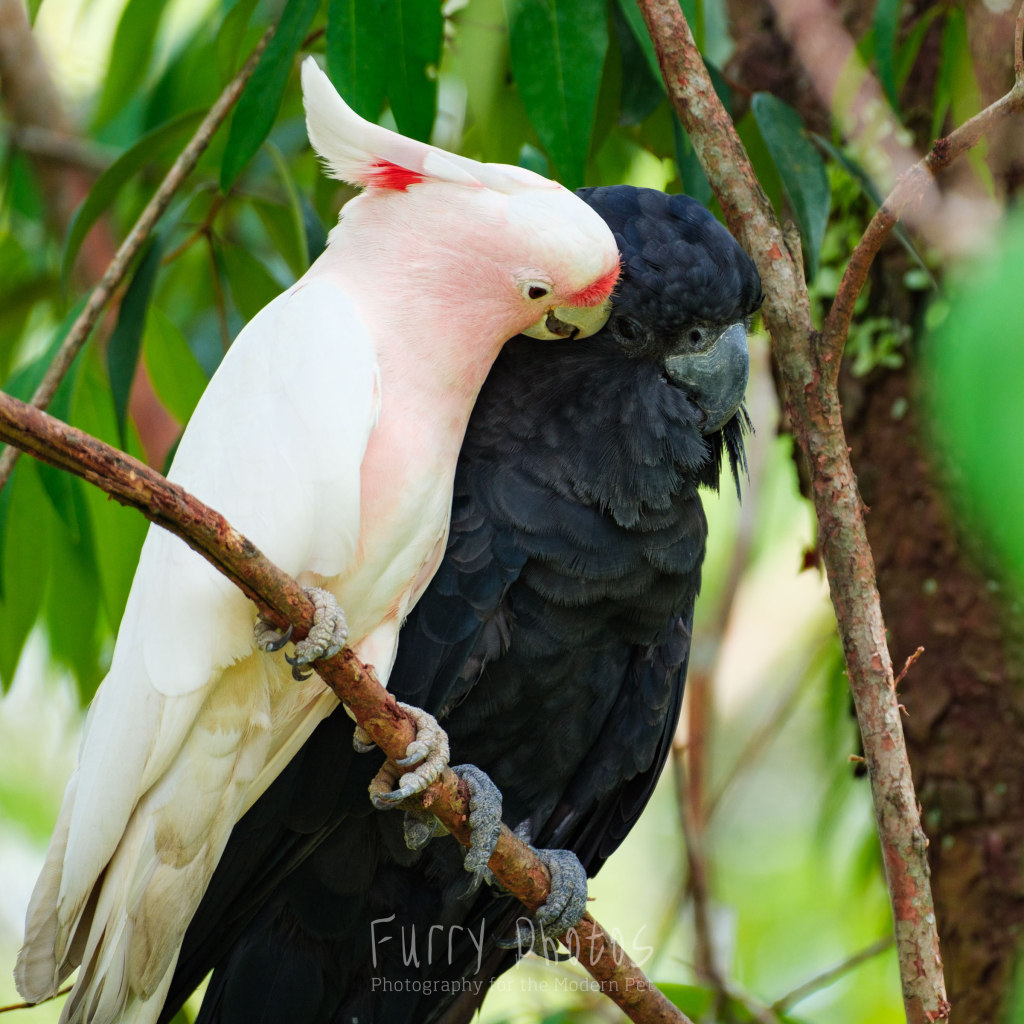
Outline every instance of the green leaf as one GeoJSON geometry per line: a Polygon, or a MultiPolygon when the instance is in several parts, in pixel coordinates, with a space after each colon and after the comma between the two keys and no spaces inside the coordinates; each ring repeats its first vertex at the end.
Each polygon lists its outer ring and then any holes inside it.
{"type": "Polygon", "coordinates": [[[82,243],[92,226],[109,207],[125,184],[139,171],[175,143],[192,134],[205,114],[205,110],[193,110],[180,115],[148,133],[123,154],[96,180],[87,196],[75,212],[68,229],[61,260],[61,284],[65,292],[68,278],[82,243]]]}
{"type": "Polygon", "coordinates": [[[231,245],[223,245],[220,250],[224,267],[238,311],[246,321],[250,320],[269,302],[284,290],[277,281],[260,261],[243,248],[231,245]]]}
{"type": "Polygon", "coordinates": [[[685,193],[693,197],[706,206],[711,202],[713,191],[694,150],[690,139],[677,116],[673,113],[673,122],[676,162],[685,193]]]}
{"type": "Polygon", "coordinates": [[[777,215],[781,215],[783,191],[781,179],[752,112],[748,111],[736,126],[738,134],[758,179],[777,215]]]}
{"type": "Polygon", "coordinates": [[[227,193],[249,161],[267,138],[279,111],[295,57],[319,5],[319,0],[288,0],[272,39],[242,93],[232,119],[228,140],[222,160],[220,184],[222,192],[227,193]]]}
{"type": "Polygon", "coordinates": [[[305,214],[298,189],[285,159],[279,148],[269,140],[265,145],[273,160],[276,169],[284,187],[292,217],[292,226],[295,237],[295,247],[298,254],[298,263],[296,269],[296,276],[301,276],[309,267],[309,249],[305,221],[305,214]]]}
{"type": "Polygon", "coordinates": [[[6,510],[3,534],[3,601],[0,605],[0,687],[5,688],[10,685],[26,639],[37,619],[44,593],[50,564],[50,525],[53,518],[50,503],[40,482],[35,463],[30,459],[21,459],[8,486],[10,497],[6,510]]]}
{"type": "Polygon", "coordinates": [[[121,303],[117,323],[108,343],[107,358],[111,386],[122,449],[126,449],[126,426],[129,398],[136,371],[142,338],[145,328],[149,304],[163,252],[162,236],[158,235],[148,243],[121,303]]]}
{"type": "Polygon", "coordinates": [[[217,62],[221,82],[225,85],[236,73],[239,63],[239,53],[253,10],[259,0],[236,0],[235,4],[224,17],[216,39],[217,62]]]}
{"type": "Polygon", "coordinates": [[[443,18],[438,0],[381,0],[381,20],[387,57],[385,63],[387,93],[398,128],[404,135],[424,141],[429,141],[436,111],[437,79],[443,35],[443,18]]]}
{"type": "Polygon", "coordinates": [[[546,156],[538,149],[528,143],[524,143],[519,152],[518,165],[545,177],[549,177],[549,166],[546,156]]]}
{"type": "MultiPolygon", "coordinates": [[[[121,506],[96,487],[88,486],[83,488],[89,513],[102,600],[109,625],[116,632],[124,610],[148,524],[142,515],[135,510],[121,506]]],[[[117,421],[112,398],[100,354],[91,345],[85,352],[71,418],[75,426],[109,444],[117,446],[119,442],[117,421]]],[[[139,454],[136,439],[131,431],[128,438],[128,449],[131,454],[139,454]]]]}
{"type": "Polygon", "coordinates": [[[106,80],[93,122],[94,129],[103,126],[119,111],[138,88],[148,69],[159,21],[167,0],[128,0],[118,24],[113,43],[106,80]]]}
{"type": "MultiPolygon", "coordinates": [[[[864,194],[876,208],[881,205],[883,198],[878,187],[859,163],[823,137],[814,133],[812,137],[817,145],[829,156],[842,166],[846,171],[860,186],[864,194]]],[[[913,242],[903,223],[899,222],[892,228],[893,232],[927,276],[927,280],[934,289],[938,285],[913,242]]]]}
{"type": "Polygon", "coordinates": [[[636,0],[618,0],[618,7],[632,31],[633,36],[641,49],[651,74],[664,88],[661,72],[654,45],[636,0]]]}
{"type": "MultiPolygon", "coordinates": [[[[22,367],[8,379],[4,386],[6,392],[22,401],[28,402],[41,382],[46,371],[85,304],[84,296],[71,309],[58,326],[50,343],[42,354],[30,363],[22,367]]],[[[77,530],[69,489],[71,475],[41,463],[38,467],[41,481],[56,511],[72,531],[77,530]]],[[[67,421],[82,353],[80,352],[55,394],[48,411],[59,419],[67,421]]],[[[3,523],[0,517],[0,549],[3,544],[3,523]]]]}
{"type": "MultiPolygon", "coordinates": [[[[660,74],[656,77],[652,72],[646,52],[634,29],[623,12],[623,8],[628,4],[636,11],[636,0],[618,0],[612,7],[612,21],[622,60],[622,78],[619,123],[627,126],[639,124],[649,116],[661,102],[665,94],[660,74]]],[[[640,20],[644,36],[650,42],[640,20]]]]}
{"type": "Polygon", "coordinates": [[[905,41],[900,48],[896,61],[895,73],[897,90],[902,91],[914,66],[926,33],[932,22],[942,11],[942,6],[937,4],[924,13],[917,21],[905,41]]]}
{"type": "Polygon", "coordinates": [[[144,340],[144,359],[153,387],[161,401],[181,425],[187,423],[207,385],[207,378],[178,327],[158,307],[150,306],[144,340]]]}
{"type": "Polygon", "coordinates": [[[819,255],[829,215],[831,195],[827,174],[821,156],[808,137],[799,114],[780,99],[766,92],[758,92],[752,99],[751,108],[767,148],[777,169],[801,233],[810,280],[817,274],[819,255]]]}
{"type": "Polygon", "coordinates": [[[874,20],[875,44],[875,58],[879,81],[894,112],[899,112],[899,99],[895,68],[896,52],[896,41],[898,33],[903,0],[878,0],[874,20]]]}
{"type": "Polygon", "coordinates": [[[88,508],[82,488],[91,486],[68,476],[76,523],[82,527],[73,534],[60,520],[54,520],[52,532],[52,564],[45,608],[51,651],[55,658],[69,667],[77,679],[80,698],[83,706],[93,697],[102,675],[99,662],[98,623],[101,600],[98,568],[96,564],[88,508]]]}
{"type": "Polygon", "coordinates": [[[509,28],[512,66],[519,91],[531,122],[566,187],[574,189],[583,186],[604,61],[608,45],[607,18],[603,0],[506,0],[509,28]]]}
{"type": "Polygon", "coordinates": [[[381,0],[328,0],[328,18],[326,36],[326,54],[327,72],[332,82],[349,105],[357,114],[372,122],[377,122],[386,96],[386,74],[387,60],[382,19],[381,0]]]}
{"type": "Polygon", "coordinates": [[[34,23],[43,0],[28,0],[28,5],[30,24],[34,26],[34,23]]]}

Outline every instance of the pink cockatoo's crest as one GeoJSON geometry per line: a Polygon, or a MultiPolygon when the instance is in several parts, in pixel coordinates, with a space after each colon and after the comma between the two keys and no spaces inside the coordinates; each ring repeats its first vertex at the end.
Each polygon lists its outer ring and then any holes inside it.
{"type": "Polygon", "coordinates": [[[403,190],[411,185],[431,180],[453,184],[482,187],[509,194],[528,188],[559,188],[557,184],[523,168],[494,164],[484,164],[403,136],[361,118],[345,102],[311,56],[302,65],[301,73],[308,134],[312,145],[327,166],[331,176],[359,186],[403,190]]]}

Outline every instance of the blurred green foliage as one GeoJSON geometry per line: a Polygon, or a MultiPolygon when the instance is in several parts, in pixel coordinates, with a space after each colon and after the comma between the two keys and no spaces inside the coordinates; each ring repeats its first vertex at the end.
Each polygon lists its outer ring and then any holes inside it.
{"type": "Polygon", "coordinates": [[[1024,425],[1024,328],[1018,307],[1021,283],[1024,279],[1024,218],[1019,211],[1007,223],[998,245],[970,268],[950,289],[949,298],[934,310],[931,320],[934,325],[927,347],[932,427],[967,515],[989,543],[999,575],[1006,573],[1024,593],[1024,475],[1019,471],[1024,425]]]}

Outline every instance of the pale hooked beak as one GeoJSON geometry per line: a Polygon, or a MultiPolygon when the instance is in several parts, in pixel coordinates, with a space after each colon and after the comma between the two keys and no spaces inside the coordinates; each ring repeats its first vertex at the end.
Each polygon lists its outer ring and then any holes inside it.
{"type": "Polygon", "coordinates": [[[712,343],[699,352],[689,352],[669,357],[665,362],[666,371],[675,384],[687,391],[706,417],[701,433],[709,434],[721,428],[738,410],[744,398],[748,379],[749,359],[746,329],[745,324],[733,324],[711,338],[712,343]]]}
{"type": "Polygon", "coordinates": [[[549,309],[533,324],[521,332],[534,339],[548,340],[559,338],[585,338],[595,334],[606,324],[611,312],[611,301],[610,297],[597,306],[574,307],[562,306],[549,309]]]}

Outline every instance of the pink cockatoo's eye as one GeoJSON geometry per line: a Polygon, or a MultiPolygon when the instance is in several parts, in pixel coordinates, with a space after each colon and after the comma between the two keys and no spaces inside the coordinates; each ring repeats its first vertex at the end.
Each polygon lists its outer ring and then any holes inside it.
{"type": "Polygon", "coordinates": [[[529,288],[528,295],[530,299],[539,299],[545,297],[548,293],[548,289],[542,286],[534,285],[529,288]]]}

